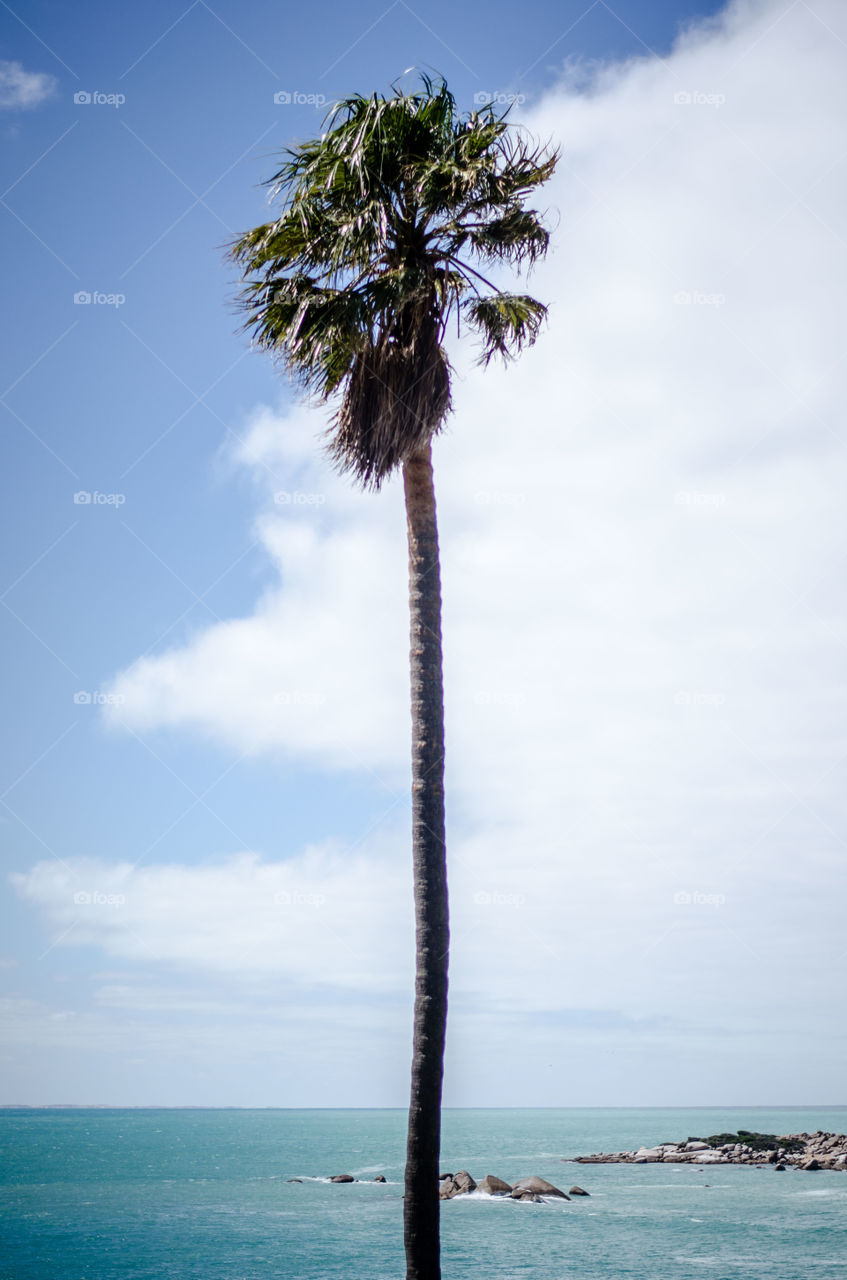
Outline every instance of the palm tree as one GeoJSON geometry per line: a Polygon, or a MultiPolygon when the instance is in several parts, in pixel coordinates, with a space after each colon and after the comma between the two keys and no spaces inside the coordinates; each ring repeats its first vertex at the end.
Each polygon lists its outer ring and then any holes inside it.
{"type": "Polygon", "coordinates": [[[526,197],[552,174],[558,154],[527,139],[490,106],[460,117],[446,84],[424,76],[417,92],[349,97],[329,112],[323,136],[286,151],[283,165],[269,181],[272,199],[282,198],[279,216],[239,237],[230,252],[245,274],[241,301],[256,344],[280,357],[289,375],[321,402],[338,396],[327,447],[337,466],[366,488],[377,489],[395,470],[402,470],[406,503],[410,577],[413,855],[416,922],[416,976],[412,1073],[405,1183],[404,1230],[408,1280],[440,1280],[438,1172],[441,1098],[447,1005],[449,927],[444,814],[444,750],[440,570],[430,444],[451,410],[450,365],[443,343],[450,318],[481,336],[481,362],[510,357],[535,340],[547,309],[530,296],[502,291],[480,274],[486,264],[532,265],[548,249],[549,235],[537,211],[525,207],[526,197]]]}

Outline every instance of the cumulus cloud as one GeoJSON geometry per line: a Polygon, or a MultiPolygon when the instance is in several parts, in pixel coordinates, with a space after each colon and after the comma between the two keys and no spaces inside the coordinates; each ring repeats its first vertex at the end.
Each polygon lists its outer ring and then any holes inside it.
{"type": "MultiPolygon", "coordinates": [[[[181,969],[223,973],[275,973],[319,987],[389,990],[408,980],[396,950],[412,926],[398,907],[405,897],[400,866],[385,857],[380,867],[374,849],[366,867],[360,854],[329,846],[310,848],[286,862],[269,862],[252,853],[219,859],[197,867],[158,865],[142,867],[83,858],[65,866],[50,861],[37,864],[28,874],[12,876],[21,893],[48,913],[55,930],[63,932],[69,946],[98,946],[111,956],[143,962],[162,962],[181,969]],[[397,929],[386,928],[392,920],[403,926],[397,929]]],[[[107,984],[113,994],[122,984],[107,984]]]]}
{"type": "MultiPolygon", "coordinates": [[[[405,710],[408,627],[401,604],[406,561],[403,542],[371,519],[362,499],[350,501],[338,479],[310,465],[298,465],[295,448],[313,444],[314,422],[301,412],[285,423],[282,438],[293,437],[290,459],[282,456],[279,445],[269,434],[284,425],[267,409],[256,412],[238,457],[251,458],[266,483],[266,499],[270,506],[257,520],[257,532],[279,574],[279,585],[263,597],[252,617],[233,620],[200,635],[193,647],[138,661],[115,681],[112,719],[140,729],[184,725],[215,735],[249,755],[275,749],[305,756],[331,768],[357,768],[399,764],[405,780],[406,714],[405,710]]],[[[402,535],[402,513],[395,493],[389,501],[402,535]]]]}
{"type": "MultiPolygon", "coordinates": [[[[529,286],[551,305],[550,324],[536,347],[510,370],[475,370],[465,343],[456,352],[455,414],[435,453],[443,549],[456,1038],[475,1062],[487,1043],[516,1065],[515,1035],[485,1018],[521,1019],[523,1044],[560,1045],[564,1029],[630,1038],[638,1026],[667,1045],[684,1028],[708,1028],[713,1063],[733,1074],[714,1038],[755,1023],[768,1038],[785,1005],[810,1034],[825,1028],[844,956],[837,908],[844,887],[843,799],[836,766],[844,751],[844,596],[839,565],[846,451],[842,432],[845,173],[838,125],[847,108],[843,45],[847,15],[835,2],[796,6],[743,2],[684,38],[668,59],[646,58],[601,70],[586,88],[568,77],[524,117],[533,132],[562,140],[563,162],[544,199],[560,216],[554,251],[529,286]]],[[[396,787],[407,774],[405,544],[399,486],[376,498],[350,492],[318,455],[319,414],[262,408],[254,413],[236,462],[254,472],[261,506],[256,526],[280,577],[249,616],[214,625],[184,644],[116,675],[110,716],[143,732],[180,729],[214,737],[242,753],[275,753],[329,770],[366,768],[396,787]]],[[[276,867],[257,857],[206,868],[147,868],[126,878],[141,906],[122,916],[89,915],[67,938],[95,942],[114,955],[231,969],[263,963],[308,981],[387,993],[386,976],[362,954],[345,969],[330,946],[313,965],[305,934],[318,914],[280,923],[258,892],[312,880],[330,903],[376,895],[357,923],[381,933],[401,990],[410,964],[406,917],[391,921],[389,902],[407,901],[403,830],[389,875],[383,848],[366,841],[351,868],[325,849],[276,867]],[[181,934],[167,884],[188,912],[181,934]]],[[[70,886],[46,863],[19,883],[58,925],[71,920],[70,886]]],[[[329,913],[340,938],[353,939],[356,916],[329,913]]]]}
{"type": "Polygon", "coordinates": [[[38,106],[55,92],[57,83],[56,78],[46,73],[27,71],[19,61],[0,60],[0,109],[26,109],[38,106]]]}

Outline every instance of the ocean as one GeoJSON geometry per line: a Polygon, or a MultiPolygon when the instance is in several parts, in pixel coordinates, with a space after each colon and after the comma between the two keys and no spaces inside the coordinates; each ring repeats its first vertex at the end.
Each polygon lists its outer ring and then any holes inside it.
{"type": "MultiPolygon", "coordinates": [[[[7,1280],[403,1280],[402,1238],[402,1168],[406,1117],[402,1111],[10,1109],[0,1111],[0,1276],[7,1280]],[[338,1185],[323,1180],[336,1173],[353,1173],[360,1182],[338,1185]]],[[[561,1161],[575,1155],[630,1148],[742,1128],[768,1132],[846,1130],[847,1108],[747,1109],[448,1110],[444,1115],[442,1170],[468,1169],[477,1180],[489,1172],[510,1180],[537,1173],[567,1191],[576,1182],[591,1198],[539,1205],[471,1196],[448,1201],[442,1208],[444,1280],[689,1280],[693,1275],[724,1280],[760,1275],[775,1280],[847,1280],[847,1173],[651,1165],[581,1166],[561,1161]]]]}

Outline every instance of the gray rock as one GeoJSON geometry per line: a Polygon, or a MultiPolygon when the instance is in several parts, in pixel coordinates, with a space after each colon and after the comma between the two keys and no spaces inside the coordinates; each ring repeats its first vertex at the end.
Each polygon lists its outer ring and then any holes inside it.
{"type": "Polygon", "coordinates": [[[509,1197],[515,1200],[537,1203],[543,1203],[542,1197],[536,1193],[528,1190],[513,1190],[509,1197]]]}
{"type": "Polygon", "coordinates": [[[379,1174],[372,1180],[376,1183],[385,1183],[386,1179],[383,1175],[379,1174]]]}
{"type": "Polygon", "coordinates": [[[477,1184],[470,1174],[464,1170],[460,1170],[454,1176],[452,1180],[456,1188],[456,1194],[464,1194],[472,1192],[477,1188],[477,1184]]]}
{"type": "Polygon", "coordinates": [[[302,1179],[298,1178],[292,1178],[287,1180],[288,1183],[298,1183],[302,1184],[302,1179]]]}
{"type": "Polygon", "coordinates": [[[352,1183],[355,1181],[354,1176],[346,1174],[332,1176],[329,1182],[336,1183],[352,1183]]]}
{"type": "Polygon", "coordinates": [[[452,1177],[440,1180],[439,1188],[439,1199],[445,1199],[453,1198],[457,1194],[458,1189],[452,1177]]]}
{"type": "Polygon", "coordinates": [[[528,1191],[538,1195],[569,1199],[566,1194],[552,1184],[537,1176],[531,1176],[519,1180],[515,1183],[512,1195],[516,1199],[515,1192],[528,1191]]]}
{"type": "Polygon", "coordinates": [[[513,1189],[511,1185],[494,1175],[486,1175],[478,1185],[477,1189],[486,1194],[493,1195],[509,1195],[513,1189]]]}
{"type": "Polygon", "coordinates": [[[591,1194],[578,1186],[572,1186],[569,1190],[569,1196],[581,1196],[586,1197],[591,1194]]]}

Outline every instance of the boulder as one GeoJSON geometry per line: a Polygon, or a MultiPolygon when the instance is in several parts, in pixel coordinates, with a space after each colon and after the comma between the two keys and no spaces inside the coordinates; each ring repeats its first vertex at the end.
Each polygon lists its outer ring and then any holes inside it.
{"type": "Polygon", "coordinates": [[[510,1194],[510,1198],[516,1200],[537,1203],[543,1203],[542,1197],[536,1193],[528,1190],[513,1190],[510,1194]]]}
{"type": "Polygon", "coordinates": [[[572,1186],[569,1190],[569,1196],[579,1196],[586,1197],[591,1194],[578,1186],[572,1186]]]}
{"type": "Polygon", "coordinates": [[[440,1173],[439,1176],[439,1181],[447,1179],[452,1179],[454,1175],[451,1173],[440,1173]]]}
{"type": "Polygon", "coordinates": [[[800,1168],[807,1171],[816,1171],[822,1167],[816,1158],[812,1158],[802,1162],[800,1168]]]}
{"type": "Polygon", "coordinates": [[[493,1195],[508,1195],[512,1190],[512,1186],[495,1175],[486,1175],[477,1186],[478,1190],[486,1194],[493,1195]]]}
{"type": "Polygon", "coordinates": [[[298,1183],[302,1184],[302,1179],[298,1178],[292,1178],[287,1180],[288,1183],[298,1183]]]}
{"type": "Polygon", "coordinates": [[[776,1172],[783,1172],[786,1170],[786,1166],[781,1163],[777,1163],[774,1167],[776,1172]]]}
{"type": "Polygon", "coordinates": [[[456,1188],[455,1194],[464,1194],[472,1192],[477,1188],[477,1184],[470,1174],[464,1170],[460,1170],[454,1176],[452,1180],[456,1188]]]}
{"type": "Polygon", "coordinates": [[[537,1195],[569,1199],[566,1194],[552,1184],[537,1176],[531,1176],[517,1181],[511,1194],[513,1198],[520,1198],[514,1193],[528,1191],[537,1195]]]}
{"type": "Polygon", "coordinates": [[[448,1199],[454,1197],[457,1193],[458,1189],[452,1177],[440,1179],[439,1190],[439,1199],[448,1199]]]}
{"type": "Polygon", "coordinates": [[[346,1174],[332,1176],[329,1182],[336,1183],[352,1183],[355,1181],[354,1176],[346,1174]]]}
{"type": "Polygon", "coordinates": [[[694,1152],[709,1150],[709,1145],[707,1142],[700,1140],[694,1140],[686,1143],[683,1149],[687,1152],[694,1152]]]}
{"type": "Polygon", "coordinates": [[[380,1175],[376,1175],[373,1181],[377,1183],[386,1183],[386,1179],[384,1175],[378,1174],[380,1175]]]}

